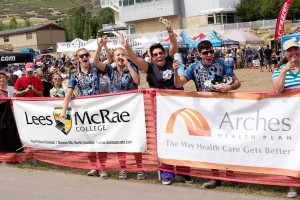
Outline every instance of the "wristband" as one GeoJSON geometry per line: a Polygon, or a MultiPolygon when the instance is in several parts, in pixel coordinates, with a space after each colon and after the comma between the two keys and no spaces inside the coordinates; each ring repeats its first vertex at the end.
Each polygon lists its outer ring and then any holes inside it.
{"type": "Polygon", "coordinates": [[[171,30],[167,32],[169,33],[167,34],[172,35],[173,34],[173,30],[171,30]]]}

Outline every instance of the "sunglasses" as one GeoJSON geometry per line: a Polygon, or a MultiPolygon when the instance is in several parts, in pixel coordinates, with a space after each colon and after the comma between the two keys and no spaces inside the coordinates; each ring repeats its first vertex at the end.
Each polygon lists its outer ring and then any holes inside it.
{"type": "Polygon", "coordinates": [[[61,78],[54,78],[54,80],[61,80],[61,78]]]}
{"type": "Polygon", "coordinates": [[[164,55],[166,53],[162,52],[157,52],[159,53],[153,53],[153,57],[157,57],[159,55],[164,55]]]}
{"type": "Polygon", "coordinates": [[[210,54],[208,53],[213,54],[214,52],[214,50],[207,50],[209,51],[205,51],[201,52],[201,54],[206,55],[210,54]]]}
{"type": "Polygon", "coordinates": [[[88,57],[91,55],[88,53],[84,53],[86,54],[80,54],[79,56],[80,58],[84,58],[85,57],[83,56],[88,57]]]}

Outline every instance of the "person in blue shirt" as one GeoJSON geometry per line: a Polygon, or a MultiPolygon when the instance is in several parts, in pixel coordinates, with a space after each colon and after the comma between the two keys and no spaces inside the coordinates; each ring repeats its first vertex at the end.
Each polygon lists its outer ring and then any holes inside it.
{"type": "MultiPolygon", "coordinates": [[[[174,82],[176,87],[180,88],[190,80],[193,80],[195,83],[197,91],[206,92],[219,92],[226,93],[232,90],[236,90],[241,86],[240,82],[233,72],[232,68],[225,64],[226,63],[222,60],[214,57],[214,50],[212,49],[212,45],[210,41],[205,40],[198,43],[198,54],[201,59],[190,65],[187,69],[184,75],[179,76],[177,70],[179,63],[174,61],[173,65],[174,69],[174,82]],[[219,84],[217,88],[207,87],[205,83],[207,81],[212,81],[218,77],[223,77],[225,76],[230,76],[232,79],[232,83],[230,84],[223,83],[219,84]]],[[[221,185],[221,180],[211,180],[204,183],[203,187],[207,189],[212,189],[216,187],[221,185]]],[[[213,175],[218,176],[218,170],[213,169],[212,171],[213,175]]]]}
{"type": "MultiPolygon", "coordinates": [[[[103,74],[108,75],[106,80],[110,80],[110,89],[109,89],[112,93],[130,90],[137,89],[140,82],[140,78],[137,67],[132,64],[127,57],[125,50],[120,47],[113,50],[112,56],[114,61],[113,65],[104,63],[100,60],[100,56],[102,47],[107,41],[103,38],[98,40],[98,47],[94,55],[93,64],[99,68],[103,74]]],[[[126,162],[126,153],[122,152],[118,152],[118,156],[120,165],[122,169],[119,174],[119,179],[127,179],[126,162]]],[[[137,165],[138,168],[142,168],[142,153],[134,153],[137,165]]],[[[145,179],[145,175],[144,171],[138,171],[137,175],[137,179],[141,180],[145,179]]],[[[99,161],[104,164],[107,153],[105,152],[98,153],[103,159],[99,161]]]]}
{"type": "MultiPolygon", "coordinates": [[[[222,60],[214,57],[214,50],[212,49],[212,45],[210,41],[205,40],[198,44],[198,54],[201,59],[190,65],[187,69],[184,75],[180,76],[178,75],[177,70],[173,70],[175,75],[174,78],[175,87],[180,88],[190,80],[194,80],[197,91],[207,92],[212,91],[226,93],[229,91],[238,89],[241,85],[240,82],[233,72],[232,68],[225,64],[226,63],[222,60]],[[207,80],[213,80],[217,77],[223,77],[225,76],[230,76],[232,79],[232,84],[221,84],[217,89],[213,89],[204,85],[207,80]]],[[[179,62],[174,61],[173,65],[174,69],[177,69],[179,62]]]]}

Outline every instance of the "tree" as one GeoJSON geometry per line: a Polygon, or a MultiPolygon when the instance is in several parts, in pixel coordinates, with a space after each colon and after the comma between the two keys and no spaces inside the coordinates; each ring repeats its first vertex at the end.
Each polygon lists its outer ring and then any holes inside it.
{"type": "Polygon", "coordinates": [[[2,31],[8,29],[7,25],[5,23],[4,25],[2,21],[0,21],[0,31],[2,31]]]}
{"type": "Polygon", "coordinates": [[[93,30],[93,34],[91,35],[98,35],[98,30],[102,28],[103,26],[103,24],[107,24],[114,23],[115,21],[114,17],[114,13],[113,13],[112,9],[108,8],[101,8],[97,13],[94,19],[93,30]]]}
{"type": "Polygon", "coordinates": [[[280,9],[283,2],[282,0],[263,0],[262,3],[260,10],[260,13],[263,19],[276,19],[278,15],[280,9]]]}
{"type": "Polygon", "coordinates": [[[23,21],[25,21],[24,27],[26,27],[33,26],[33,25],[29,18],[27,18],[23,21]]]}
{"type": "Polygon", "coordinates": [[[73,7],[68,10],[66,18],[65,16],[60,23],[60,26],[64,27],[66,30],[66,41],[70,41],[76,38],[88,39],[91,36],[96,36],[97,34],[97,30],[102,27],[103,24],[106,24],[114,22],[114,15],[112,10],[108,8],[100,9],[97,14],[93,17],[90,12],[86,12],[86,10],[84,6],[76,6],[78,7],[73,7]]]}
{"type": "MultiPolygon", "coordinates": [[[[239,4],[238,4],[236,8],[237,12],[237,15],[240,16],[242,21],[253,21],[263,19],[276,19],[278,16],[279,11],[281,7],[285,0],[241,0],[239,4]]],[[[300,1],[298,0],[293,0],[288,13],[287,19],[295,19],[293,18],[299,19],[300,17],[300,1]]]]}
{"type": "Polygon", "coordinates": [[[294,0],[291,5],[289,10],[287,18],[290,19],[299,19],[300,17],[300,1],[298,0],[294,0]]]}
{"type": "Polygon", "coordinates": [[[260,8],[262,4],[262,0],[241,0],[239,4],[237,5],[236,10],[237,11],[236,14],[241,17],[241,20],[245,22],[246,21],[254,21],[258,20],[262,18],[260,12],[260,8]]]}
{"type": "Polygon", "coordinates": [[[88,40],[92,34],[92,24],[93,26],[92,21],[93,19],[90,13],[87,13],[84,26],[83,38],[84,40],[88,40]]]}
{"type": "Polygon", "coordinates": [[[11,29],[15,29],[18,28],[18,24],[15,16],[13,16],[10,21],[8,26],[10,30],[11,29]]]}

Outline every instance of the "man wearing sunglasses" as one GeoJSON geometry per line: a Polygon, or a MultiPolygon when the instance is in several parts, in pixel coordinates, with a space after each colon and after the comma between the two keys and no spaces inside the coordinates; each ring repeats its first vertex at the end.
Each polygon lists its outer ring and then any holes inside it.
{"type": "MultiPolygon", "coordinates": [[[[193,80],[195,83],[197,91],[206,92],[213,92],[211,91],[226,93],[232,90],[238,89],[241,85],[238,79],[235,75],[231,67],[227,66],[223,60],[214,57],[214,50],[212,49],[212,45],[210,41],[206,40],[198,43],[198,54],[201,59],[190,65],[186,71],[184,75],[180,76],[178,75],[177,70],[179,63],[175,61],[173,65],[175,74],[174,79],[175,84],[177,88],[180,88],[186,83],[190,80],[193,80]],[[208,80],[213,80],[217,77],[223,77],[228,76],[232,77],[232,84],[227,84],[223,83],[218,85],[219,86],[215,88],[207,87],[205,83],[208,80]]],[[[221,180],[211,180],[204,183],[203,187],[207,189],[213,189],[221,185],[221,180]]],[[[212,173],[217,176],[218,174],[218,170],[213,169],[212,173]]],[[[234,183],[236,187],[239,184],[234,183]]]]}
{"type": "MultiPolygon", "coordinates": [[[[175,89],[183,89],[182,87],[176,88],[174,81],[174,70],[173,66],[174,54],[178,52],[178,46],[175,34],[173,32],[170,22],[164,19],[166,27],[166,29],[169,34],[170,42],[169,54],[168,57],[163,46],[159,43],[154,44],[150,46],[149,52],[152,60],[148,63],[143,59],[138,57],[129,45],[123,35],[120,34],[120,43],[126,50],[129,57],[134,64],[141,70],[147,73],[147,80],[150,88],[175,89]]],[[[161,170],[161,175],[163,185],[170,185],[175,177],[174,173],[161,170]]],[[[193,179],[187,175],[183,175],[184,181],[185,183],[189,184],[193,183],[193,179]]],[[[177,170],[179,167],[183,171],[187,171],[191,170],[187,167],[177,166],[177,170]]],[[[162,164],[162,167],[165,168],[173,169],[173,166],[171,165],[162,164]]]]}
{"type": "Polygon", "coordinates": [[[156,43],[151,45],[149,51],[151,57],[149,62],[147,62],[143,59],[138,57],[134,51],[130,47],[123,35],[120,35],[120,41],[121,45],[125,48],[129,57],[134,64],[141,70],[147,73],[147,79],[150,88],[177,89],[174,84],[174,70],[172,66],[173,62],[174,54],[178,52],[178,46],[175,34],[173,32],[170,22],[166,20],[167,21],[166,26],[166,30],[168,31],[170,40],[170,46],[169,50],[168,55],[164,48],[160,43],[156,43]]]}
{"type": "Polygon", "coordinates": [[[235,75],[233,71],[230,67],[226,65],[224,61],[220,59],[214,58],[214,50],[212,49],[212,45],[210,41],[205,40],[198,44],[198,54],[201,59],[190,65],[186,71],[184,75],[180,76],[178,75],[177,70],[179,63],[175,61],[173,65],[175,74],[174,79],[175,84],[177,88],[181,88],[186,83],[190,80],[193,80],[195,83],[197,91],[207,92],[211,91],[215,91],[225,93],[229,91],[238,89],[241,85],[238,79],[235,75]],[[221,78],[225,76],[229,76],[233,79],[231,84],[219,84],[218,87],[211,88],[206,86],[205,82],[208,80],[214,81],[217,77],[221,78]]]}

